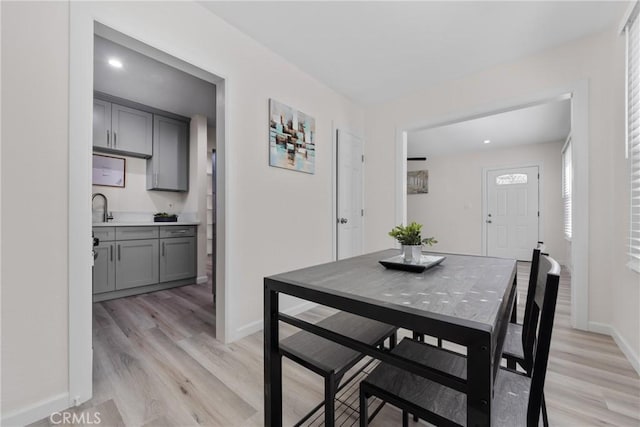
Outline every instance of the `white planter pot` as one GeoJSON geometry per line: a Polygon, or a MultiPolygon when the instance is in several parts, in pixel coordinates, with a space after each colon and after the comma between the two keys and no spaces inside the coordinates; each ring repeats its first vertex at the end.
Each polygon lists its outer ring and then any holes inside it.
{"type": "Polygon", "coordinates": [[[419,263],[421,259],[421,255],[422,245],[402,245],[402,252],[403,258],[406,263],[419,263]]]}

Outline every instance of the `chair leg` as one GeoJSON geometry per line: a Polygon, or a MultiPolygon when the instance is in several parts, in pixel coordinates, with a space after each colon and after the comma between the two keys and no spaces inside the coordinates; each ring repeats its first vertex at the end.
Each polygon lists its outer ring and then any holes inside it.
{"type": "Polygon", "coordinates": [[[336,392],[335,377],[332,375],[328,375],[325,379],[325,426],[330,427],[334,427],[335,423],[335,390],[336,392]]]}
{"type": "Polygon", "coordinates": [[[542,402],[541,406],[542,410],[543,424],[544,427],[549,427],[548,414],[547,415],[546,404],[544,394],[544,392],[543,391],[542,398],[542,402]]]}
{"type": "Polygon", "coordinates": [[[419,421],[419,417],[415,414],[413,414],[413,420],[414,422],[418,422],[419,421]]]}
{"type": "Polygon", "coordinates": [[[405,410],[403,410],[402,413],[402,426],[404,427],[408,427],[408,415],[409,415],[407,411],[405,410]]]}
{"type": "Polygon", "coordinates": [[[515,371],[516,369],[516,360],[512,358],[508,357],[510,358],[507,358],[507,367],[510,369],[515,371]]]}
{"type": "Polygon", "coordinates": [[[360,421],[359,423],[360,427],[367,427],[368,425],[368,416],[367,397],[362,388],[362,386],[360,386],[359,398],[360,404],[360,414],[359,419],[360,417],[360,421]]]}
{"type": "Polygon", "coordinates": [[[443,342],[441,338],[437,338],[437,344],[438,348],[442,348],[442,342],[443,342]]]}
{"type": "Polygon", "coordinates": [[[394,332],[389,338],[389,346],[390,350],[394,349],[397,344],[397,332],[394,332]]]}

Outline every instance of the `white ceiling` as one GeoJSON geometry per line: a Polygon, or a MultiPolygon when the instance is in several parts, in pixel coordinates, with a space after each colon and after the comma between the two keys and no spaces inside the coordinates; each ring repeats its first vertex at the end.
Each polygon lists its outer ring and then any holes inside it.
{"type": "Polygon", "coordinates": [[[618,1],[573,1],[501,2],[491,1],[365,2],[269,1],[211,2],[201,2],[205,7],[309,74],[341,93],[362,104],[382,102],[443,81],[457,78],[567,42],[618,24],[629,3],[618,1]]]}
{"type": "Polygon", "coordinates": [[[215,85],[163,63],[116,43],[96,35],[94,41],[94,89],[106,93],[190,118],[197,114],[208,116],[208,125],[213,126],[215,122],[215,114],[216,90],[215,85]],[[118,69],[108,65],[109,58],[116,58],[122,62],[123,67],[118,69]]]}
{"type": "Polygon", "coordinates": [[[571,120],[571,100],[565,99],[521,109],[424,130],[409,132],[407,151],[409,157],[425,156],[430,158],[455,154],[460,152],[483,151],[511,146],[560,141],[564,141],[570,132],[571,120]],[[484,144],[484,140],[490,140],[490,144],[484,144]]]}

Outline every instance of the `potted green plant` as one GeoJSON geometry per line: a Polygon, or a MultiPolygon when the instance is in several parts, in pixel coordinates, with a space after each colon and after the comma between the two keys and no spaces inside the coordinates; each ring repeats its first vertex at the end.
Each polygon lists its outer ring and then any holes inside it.
{"type": "Polygon", "coordinates": [[[169,214],[165,212],[154,213],[154,222],[177,222],[177,217],[179,217],[175,214],[169,214]]]}
{"type": "Polygon", "coordinates": [[[422,225],[415,222],[412,222],[406,226],[400,225],[395,227],[389,232],[389,236],[395,238],[402,246],[402,254],[405,262],[420,262],[422,246],[427,245],[431,246],[437,243],[437,240],[433,237],[422,239],[421,236],[422,225]]]}

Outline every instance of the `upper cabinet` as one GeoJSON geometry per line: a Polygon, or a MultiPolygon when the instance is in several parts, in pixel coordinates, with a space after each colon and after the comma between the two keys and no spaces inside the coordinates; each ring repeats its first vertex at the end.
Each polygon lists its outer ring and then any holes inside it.
{"type": "Polygon", "coordinates": [[[111,103],[98,99],[94,98],[93,111],[93,145],[95,149],[102,148],[106,149],[110,148],[111,140],[111,115],[112,111],[111,107],[111,103]]]}
{"type": "Polygon", "coordinates": [[[189,119],[185,117],[103,93],[95,93],[93,114],[93,147],[95,151],[147,158],[147,190],[157,190],[187,192],[189,187],[189,119]]]}
{"type": "Polygon", "coordinates": [[[189,185],[188,181],[189,165],[188,122],[153,114],[154,131],[153,140],[153,156],[147,162],[147,190],[188,191],[189,185]]]}
{"type": "Polygon", "coordinates": [[[126,153],[139,155],[143,157],[152,157],[153,127],[153,115],[149,113],[120,105],[112,104],[112,122],[113,144],[114,149],[126,153]]]}
{"type": "Polygon", "coordinates": [[[153,138],[153,115],[147,112],[98,99],[94,99],[93,130],[93,142],[94,150],[122,154],[137,157],[148,158],[152,156],[153,138]]]}

